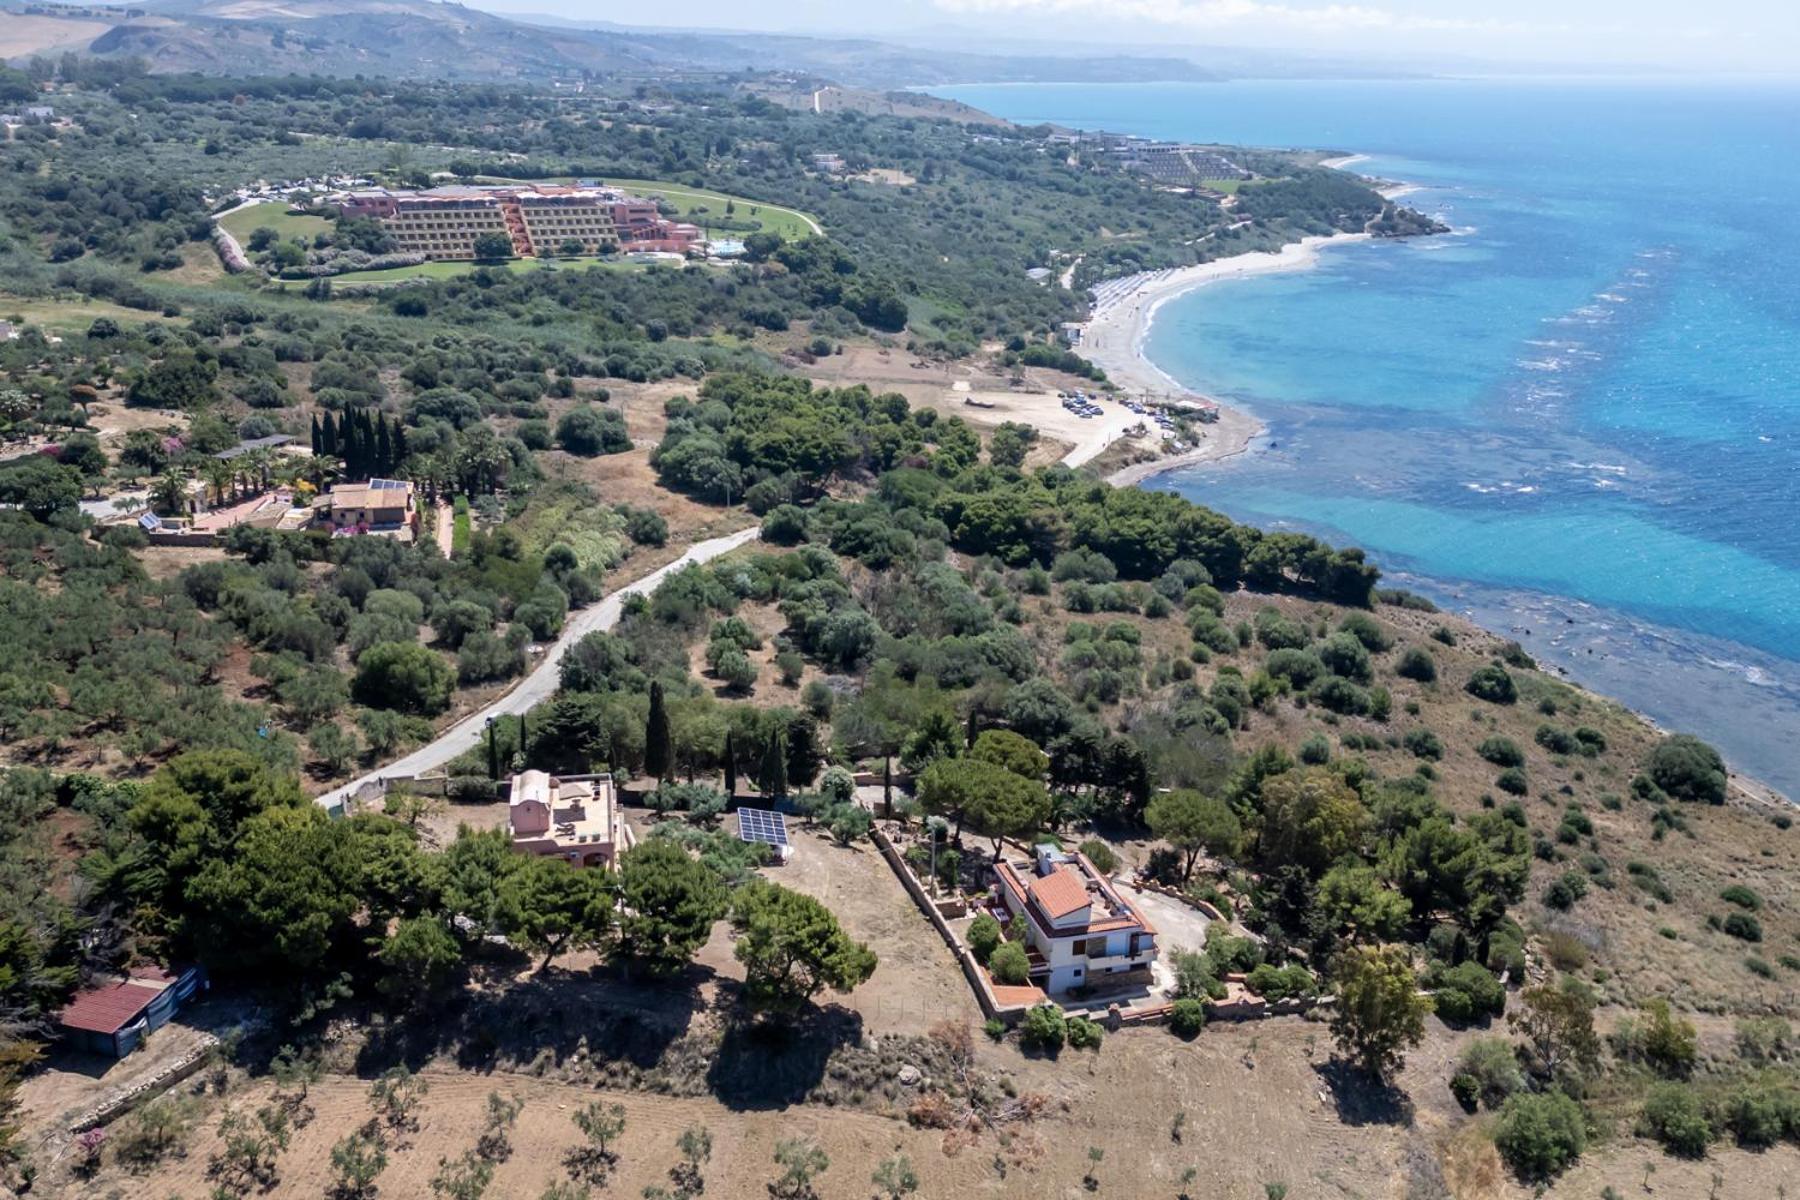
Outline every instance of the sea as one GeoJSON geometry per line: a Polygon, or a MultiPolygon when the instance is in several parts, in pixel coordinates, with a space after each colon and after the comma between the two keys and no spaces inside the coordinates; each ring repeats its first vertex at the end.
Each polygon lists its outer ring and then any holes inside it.
{"type": "Polygon", "coordinates": [[[1244,457],[1150,481],[1261,527],[1301,529],[1367,548],[1387,577],[1522,643],[1547,666],[1641,711],[1665,727],[1703,735],[1738,769],[1800,799],[1800,138],[1800,82],[1514,79],[959,86],[932,90],[1012,119],[1181,140],[1327,149],[1368,156],[1349,169],[1417,187],[1401,201],[1441,218],[1452,235],[1328,247],[1313,270],[1217,282],[1164,304],[1145,342],[1149,357],[1183,384],[1258,414],[1269,431],[1244,457]]]}

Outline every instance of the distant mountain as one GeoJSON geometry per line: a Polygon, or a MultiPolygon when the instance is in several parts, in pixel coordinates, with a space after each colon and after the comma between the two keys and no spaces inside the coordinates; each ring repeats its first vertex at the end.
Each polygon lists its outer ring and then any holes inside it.
{"type": "Polygon", "coordinates": [[[158,72],[358,74],[465,81],[544,80],[598,74],[636,76],[781,71],[870,90],[965,82],[1211,80],[1219,74],[1186,58],[1164,56],[1029,54],[989,55],[941,47],[904,46],[868,39],[635,28],[594,23],[522,21],[439,0],[149,0],[132,10],[83,8],[85,18],[111,10],[116,21],[86,45],[89,53],[108,58],[139,57],[158,72]]]}

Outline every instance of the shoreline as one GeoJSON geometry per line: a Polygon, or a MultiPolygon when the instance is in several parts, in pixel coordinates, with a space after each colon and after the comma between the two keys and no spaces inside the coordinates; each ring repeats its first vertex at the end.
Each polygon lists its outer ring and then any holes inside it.
{"type": "Polygon", "coordinates": [[[1117,486],[1135,484],[1164,473],[1204,463],[1221,461],[1244,453],[1267,428],[1254,413],[1182,385],[1150,359],[1144,347],[1158,311],[1168,302],[1214,282],[1312,268],[1324,248],[1373,240],[1368,233],[1341,234],[1308,237],[1273,252],[1253,251],[1201,264],[1112,281],[1113,289],[1082,326],[1077,352],[1104,369],[1109,380],[1125,393],[1174,393],[1202,397],[1217,406],[1220,419],[1204,428],[1206,443],[1186,453],[1129,465],[1109,475],[1107,481],[1117,486]]]}
{"type": "MultiPolygon", "coordinates": [[[[1105,297],[1092,317],[1081,325],[1082,335],[1077,351],[1106,370],[1109,379],[1126,392],[1175,392],[1203,397],[1218,406],[1219,421],[1205,428],[1207,441],[1190,452],[1127,465],[1108,474],[1104,480],[1115,487],[1134,486],[1170,472],[1217,463],[1246,453],[1267,427],[1252,411],[1182,386],[1150,358],[1145,347],[1157,312],[1164,303],[1218,280],[1311,268],[1327,246],[1371,240],[1368,234],[1340,234],[1289,243],[1276,253],[1253,252],[1194,266],[1111,282],[1128,286],[1105,297]]],[[[1618,703],[1650,728],[1666,734],[1669,727],[1633,703],[1618,700],[1613,692],[1601,691],[1573,655],[1546,653],[1547,647],[1538,650],[1544,668],[1590,694],[1618,703]]],[[[1738,802],[1790,811],[1800,798],[1736,766],[1727,756],[1726,766],[1731,797],[1738,802]]],[[[1460,605],[1444,609],[1491,633],[1504,624],[1490,624],[1496,613],[1471,614],[1460,605]]],[[[1396,184],[1380,191],[1387,200],[1419,190],[1418,185],[1396,184]]],[[[1434,579],[1429,582],[1450,593],[1460,590],[1452,581],[1434,579]]],[[[1367,157],[1352,156],[1323,164],[1336,167],[1367,157]]]]}

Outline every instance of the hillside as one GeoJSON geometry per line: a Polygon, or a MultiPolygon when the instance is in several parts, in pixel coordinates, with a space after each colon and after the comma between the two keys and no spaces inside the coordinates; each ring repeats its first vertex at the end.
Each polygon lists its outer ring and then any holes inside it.
{"type": "MultiPolygon", "coordinates": [[[[1068,153],[1036,130],[856,111],[804,116],[723,83],[572,104],[565,89],[312,78],[175,77],[76,61],[55,86],[59,124],[21,126],[3,174],[0,383],[0,1012],[0,1183],[65,1197],[579,1196],[1066,1195],[1590,1200],[1654,1185],[1665,1196],[1776,1196],[1800,1171],[1793,984],[1800,976],[1800,843],[1788,806],[1733,785],[1714,751],[1539,670],[1517,646],[1392,589],[1361,550],[1243,524],[1170,492],[1122,487],[1060,462],[1136,419],[1110,398],[1104,422],[1062,410],[1057,391],[1107,392],[1105,374],[1056,338],[1086,302],[1034,268],[1082,264],[1074,282],[1279,246],[1381,213],[1379,195],[1299,153],[1243,152],[1269,184],[1240,213],[1068,153]],[[448,177],[608,178],[735,236],[743,252],[648,264],[609,254],[442,260],[405,287],[358,284],[400,230],[312,202],[349,172],[404,189],[448,177]],[[994,853],[1080,847],[1098,894],[1149,926],[1157,963],[1057,994],[1078,1019],[1026,997],[984,1010],[985,987],[1035,989],[1024,914],[984,915],[994,853]],[[121,1063],[50,1040],[74,994],[152,963],[204,964],[213,990],[121,1063]],[[586,868],[512,840],[505,784],[524,771],[591,786],[592,813],[554,809],[586,868]],[[108,1095],[197,1060],[201,1071],[94,1135],[82,1116],[108,1095]],[[779,867],[744,836],[734,805],[788,810],[793,855],[779,867]],[[368,480],[398,481],[418,520],[373,518],[368,480]],[[208,241],[217,223],[240,235],[246,260],[229,276],[208,241]],[[674,570],[690,546],[751,532],[719,556],[674,570]],[[927,918],[922,876],[951,913],[927,918]]],[[[1142,929],[1069,954],[1142,959],[1142,929]]],[[[438,54],[487,27],[451,9],[438,54]]]]}
{"type": "Polygon", "coordinates": [[[620,26],[539,25],[437,0],[210,0],[152,6],[150,14],[126,19],[125,9],[84,8],[82,19],[9,15],[0,55],[21,57],[70,48],[108,59],[142,59],[156,71],[259,74],[316,73],[334,76],[377,74],[401,79],[484,80],[711,75],[774,70],[800,71],[844,84],[875,89],[975,81],[1115,81],[1146,77],[1199,80],[1216,76],[1182,58],[1007,56],[901,47],[877,41],[752,34],[652,31],[620,26]]]}

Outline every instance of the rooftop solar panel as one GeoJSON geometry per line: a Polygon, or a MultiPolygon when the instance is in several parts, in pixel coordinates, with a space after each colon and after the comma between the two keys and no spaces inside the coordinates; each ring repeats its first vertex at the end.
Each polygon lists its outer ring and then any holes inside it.
{"type": "Polygon", "coordinates": [[[740,838],[747,842],[759,842],[777,847],[785,847],[789,844],[784,815],[775,811],[745,808],[739,808],[738,815],[740,838]]]}

